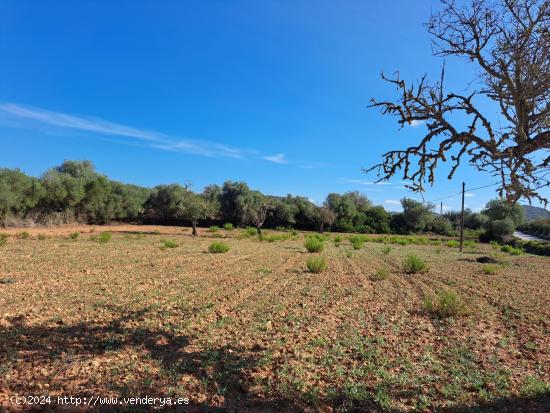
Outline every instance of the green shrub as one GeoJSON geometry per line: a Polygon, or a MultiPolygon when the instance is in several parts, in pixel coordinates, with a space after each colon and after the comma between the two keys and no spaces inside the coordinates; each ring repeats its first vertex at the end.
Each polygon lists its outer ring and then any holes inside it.
{"type": "Polygon", "coordinates": [[[384,255],[388,255],[390,253],[391,249],[392,248],[388,246],[384,246],[382,250],[382,252],[384,255]]]}
{"type": "Polygon", "coordinates": [[[224,230],[231,231],[235,228],[234,227],[232,223],[225,223],[223,227],[224,227],[224,230]]]}
{"type": "Polygon", "coordinates": [[[475,241],[471,240],[465,240],[463,244],[465,247],[474,248],[478,245],[477,244],[475,241]]]}
{"type": "Polygon", "coordinates": [[[323,251],[324,247],[324,242],[315,236],[310,236],[312,237],[307,237],[304,243],[304,245],[308,252],[313,253],[319,252],[323,251]]]}
{"type": "Polygon", "coordinates": [[[460,246],[460,242],[456,240],[451,240],[447,241],[446,245],[451,248],[458,248],[460,246]]]}
{"type": "Polygon", "coordinates": [[[174,248],[178,247],[178,245],[175,241],[171,240],[163,240],[162,243],[164,248],[174,248]]]}
{"type": "Polygon", "coordinates": [[[502,247],[501,246],[498,241],[494,240],[493,240],[489,242],[491,243],[490,244],[493,249],[498,250],[502,247]]]}
{"type": "Polygon", "coordinates": [[[364,244],[365,243],[361,240],[354,240],[352,243],[352,245],[353,249],[358,250],[362,248],[364,244]]]}
{"type": "Polygon", "coordinates": [[[516,248],[510,245],[504,245],[501,247],[501,251],[504,252],[508,253],[512,255],[519,255],[523,254],[524,250],[521,248],[516,248]]]}
{"type": "Polygon", "coordinates": [[[497,273],[497,266],[488,264],[483,266],[482,269],[485,275],[493,275],[497,273]]]}
{"type": "Polygon", "coordinates": [[[322,257],[310,257],[307,259],[307,263],[306,263],[308,271],[312,273],[320,273],[326,270],[328,267],[325,257],[321,256],[322,257]]]}
{"type": "Polygon", "coordinates": [[[247,227],[244,232],[246,236],[252,236],[257,235],[257,229],[253,227],[247,227]]]}
{"type": "Polygon", "coordinates": [[[226,244],[222,242],[214,242],[209,245],[208,249],[210,253],[226,253],[230,249],[229,245],[226,244]]]}
{"type": "Polygon", "coordinates": [[[214,233],[219,231],[220,229],[220,227],[215,225],[214,226],[210,226],[207,231],[210,232],[214,233]]]}
{"type": "Polygon", "coordinates": [[[27,239],[31,238],[31,234],[29,232],[25,231],[18,233],[18,238],[23,239],[27,239]]]}
{"type": "Polygon", "coordinates": [[[438,291],[435,296],[436,297],[429,296],[424,299],[423,306],[424,310],[440,318],[455,317],[466,313],[466,305],[458,294],[452,290],[448,290],[444,291],[438,291]]]}
{"type": "Polygon", "coordinates": [[[1,233],[0,236],[0,246],[2,246],[6,244],[8,239],[8,235],[4,233],[1,233]]]}
{"type": "Polygon", "coordinates": [[[46,240],[46,235],[44,234],[38,234],[37,237],[37,239],[41,241],[46,240]]]}
{"type": "Polygon", "coordinates": [[[291,234],[292,236],[296,236],[298,235],[298,231],[293,229],[292,231],[291,229],[291,234]]]}
{"type": "Polygon", "coordinates": [[[415,255],[409,255],[405,260],[403,264],[403,269],[405,273],[410,274],[421,273],[427,271],[427,265],[425,261],[419,257],[415,255]]]}
{"type": "Polygon", "coordinates": [[[69,235],[70,239],[74,240],[75,242],[76,240],[80,235],[80,233],[78,232],[74,232],[69,235]]]}
{"type": "Polygon", "coordinates": [[[112,234],[109,232],[103,232],[99,234],[99,239],[98,237],[99,242],[104,243],[106,243],[110,241],[112,237],[112,234]]]}
{"type": "Polygon", "coordinates": [[[339,243],[342,242],[342,237],[339,235],[338,235],[334,237],[334,241],[335,243],[339,243]]]}
{"type": "Polygon", "coordinates": [[[371,278],[376,281],[383,280],[389,277],[390,271],[385,267],[378,269],[374,275],[371,278]]]}
{"type": "Polygon", "coordinates": [[[348,258],[352,258],[353,256],[353,255],[352,251],[347,251],[346,253],[346,257],[348,258]]]}

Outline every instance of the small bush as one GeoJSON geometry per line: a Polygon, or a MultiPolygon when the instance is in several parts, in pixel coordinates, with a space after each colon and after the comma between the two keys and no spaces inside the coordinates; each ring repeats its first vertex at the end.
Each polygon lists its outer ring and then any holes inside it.
{"type": "Polygon", "coordinates": [[[291,229],[291,234],[292,236],[296,236],[298,235],[298,231],[293,229],[292,231],[291,229]]]}
{"type": "Polygon", "coordinates": [[[286,240],[289,238],[289,235],[285,233],[286,234],[263,234],[260,236],[260,240],[263,241],[273,242],[277,241],[286,240]]]}
{"type": "Polygon", "coordinates": [[[403,269],[405,273],[410,274],[422,273],[427,271],[427,265],[425,261],[419,257],[415,255],[409,255],[405,260],[403,264],[403,269]]]}
{"type": "Polygon", "coordinates": [[[504,245],[501,247],[501,251],[504,252],[508,253],[512,255],[519,255],[523,254],[524,250],[521,248],[516,248],[510,245],[504,245]]]}
{"type": "Polygon", "coordinates": [[[460,296],[454,290],[449,290],[445,291],[440,291],[436,293],[435,297],[425,297],[423,304],[423,309],[428,312],[440,318],[454,317],[460,315],[465,314],[466,310],[466,306],[460,296]]]}
{"type": "Polygon", "coordinates": [[[228,231],[232,231],[234,228],[233,224],[231,223],[225,223],[223,227],[224,227],[224,230],[228,231]]]}
{"type": "Polygon", "coordinates": [[[41,241],[46,240],[46,235],[44,234],[38,234],[37,239],[41,241]]]}
{"type": "Polygon", "coordinates": [[[454,248],[458,248],[460,246],[460,242],[456,240],[450,240],[446,243],[447,247],[454,248]]]}
{"type": "Polygon", "coordinates": [[[391,248],[392,247],[386,246],[382,249],[382,253],[385,255],[388,255],[390,253],[391,249],[391,248]]]}
{"type": "Polygon", "coordinates": [[[485,275],[493,275],[497,273],[497,266],[488,264],[483,266],[482,269],[485,275]]]}
{"type": "Polygon", "coordinates": [[[353,255],[352,251],[347,251],[346,253],[346,257],[348,258],[352,258],[353,256],[353,255]]]}
{"type": "Polygon", "coordinates": [[[175,241],[171,240],[163,240],[162,243],[164,248],[174,248],[178,247],[178,245],[175,241]]]}
{"type": "Polygon", "coordinates": [[[358,250],[362,248],[364,244],[365,243],[361,240],[354,240],[352,243],[352,245],[353,249],[358,250]]]}
{"type": "Polygon", "coordinates": [[[78,232],[74,232],[69,235],[70,239],[71,239],[75,241],[77,240],[77,239],[80,235],[80,233],[78,232]]]}
{"type": "Polygon", "coordinates": [[[465,240],[463,245],[466,247],[472,248],[476,248],[477,244],[475,241],[471,240],[467,240],[466,242],[465,240]]]}
{"type": "Polygon", "coordinates": [[[0,246],[2,246],[6,244],[7,243],[8,235],[4,233],[1,233],[0,236],[0,246]]]}
{"type": "Polygon", "coordinates": [[[501,246],[498,241],[493,240],[489,242],[491,243],[490,244],[493,249],[498,250],[502,247],[501,246]]]}
{"type": "Polygon", "coordinates": [[[256,228],[252,227],[247,227],[244,232],[245,235],[248,236],[253,236],[257,234],[257,232],[256,228]]]}
{"type": "Polygon", "coordinates": [[[104,232],[100,233],[98,238],[99,242],[104,243],[106,243],[110,241],[112,237],[112,234],[109,232],[104,232]]]}
{"type": "Polygon", "coordinates": [[[334,237],[334,241],[335,243],[339,243],[342,242],[342,237],[339,235],[338,235],[334,237]]]}
{"type": "Polygon", "coordinates": [[[27,239],[31,238],[31,234],[29,232],[25,231],[22,232],[18,234],[18,238],[23,239],[27,239]]]}
{"type": "Polygon", "coordinates": [[[376,281],[384,280],[384,279],[388,278],[388,277],[390,273],[388,269],[384,267],[379,269],[376,272],[371,278],[376,281]]]}
{"type": "Polygon", "coordinates": [[[308,252],[313,253],[319,252],[323,251],[324,247],[324,243],[318,238],[314,236],[306,238],[304,245],[308,252]]]}
{"type": "Polygon", "coordinates": [[[326,270],[328,267],[325,257],[311,257],[307,259],[307,263],[306,263],[308,271],[312,273],[320,273],[326,270]]]}
{"type": "Polygon", "coordinates": [[[226,244],[222,242],[214,242],[209,245],[208,249],[210,253],[225,253],[229,251],[230,247],[226,244]]]}
{"type": "Polygon", "coordinates": [[[209,227],[210,228],[206,231],[214,233],[219,231],[221,229],[217,226],[216,225],[209,227]]]}

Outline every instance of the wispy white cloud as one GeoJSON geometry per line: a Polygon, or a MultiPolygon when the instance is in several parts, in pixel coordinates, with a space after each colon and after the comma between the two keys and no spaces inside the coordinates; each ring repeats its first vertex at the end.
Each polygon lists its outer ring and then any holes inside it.
{"type": "Polygon", "coordinates": [[[278,154],[277,154],[269,156],[264,156],[263,160],[264,159],[270,162],[281,164],[284,164],[288,163],[288,162],[285,155],[286,154],[280,153],[278,154]]]}
{"type": "Polygon", "coordinates": [[[466,196],[464,197],[475,197],[475,194],[474,193],[470,193],[466,192],[464,195],[466,196]]]}
{"type": "MultiPolygon", "coordinates": [[[[253,152],[237,148],[233,148],[219,143],[202,140],[180,138],[152,130],[140,129],[94,117],[82,116],[76,116],[33,107],[19,105],[11,103],[0,103],[0,111],[2,115],[0,119],[11,126],[28,127],[40,127],[45,125],[57,128],[70,129],[101,135],[113,136],[142,141],[150,147],[162,150],[186,153],[209,157],[217,157],[242,158],[246,154],[253,152]]],[[[123,140],[119,143],[128,143],[123,140]]]]}
{"type": "Polygon", "coordinates": [[[412,120],[409,124],[409,126],[416,127],[420,126],[420,125],[424,124],[424,121],[418,120],[412,120]]]}
{"type": "Polygon", "coordinates": [[[386,182],[377,182],[357,179],[339,178],[340,182],[341,181],[358,184],[363,185],[391,185],[396,183],[386,182]]]}
{"type": "Polygon", "coordinates": [[[391,200],[391,199],[389,200],[385,200],[384,202],[388,204],[395,205],[401,205],[400,201],[396,200],[391,200]]]}

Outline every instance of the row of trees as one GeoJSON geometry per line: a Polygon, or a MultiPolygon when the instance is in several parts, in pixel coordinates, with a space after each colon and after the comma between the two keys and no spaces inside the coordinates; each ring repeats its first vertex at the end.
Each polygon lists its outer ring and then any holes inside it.
{"type": "MultiPolygon", "coordinates": [[[[442,215],[434,214],[432,205],[406,198],[401,201],[403,213],[390,213],[380,206],[374,206],[368,198],[358,192],[349,192],[344,194],[330,193],[321,207],[304,197],[288,195],[284,197],[268,196],[249,188],[246,183],[227,181],[222,186],[214,185],[207,186],[200,194],[191,191],[189,187],[176,184],[158,186],[151,189],[115,182],[96,172],[90,161],[66,161],[61,165],[49,170],[40,178],[30,177],[17,170],[0,169],[0,222],[6,226],[11,220],[17,222],[24,219],[43,224],[53,224],[74,221],[101,224],[114,220],[166,224],[191,224],[194,235],[199,224],[228,223],[254,226],[260,235],[262,227],[287,227],[323,231],[327,229],[343,232],[378,233],[406,233],[429,232],[451,236],[460,224],[459,213],[452,212],[442,215]]],[[[490,201],[486,210],[479,214],[466,210],[464,227],[476,230],[483,229],[492,236],[499,237],[511,233],[515,227],[523,222],[523,209],[519,206],[510,206],[502,201],[490,201]]]]}

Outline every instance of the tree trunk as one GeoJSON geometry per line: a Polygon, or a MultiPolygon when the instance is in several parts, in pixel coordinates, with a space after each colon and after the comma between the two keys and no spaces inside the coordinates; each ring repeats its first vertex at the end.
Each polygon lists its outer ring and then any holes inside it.
{"type": "Polygon", "coordinates": [[[324,223],[322,223],[320,224],[319,233],[323,234],[324,232],[324,223]]]}
{"type": "Polygon", "coordinates": [[[192,223],[192,234],[193,236],[197,236],[197,232],[196,223],[195,221],[190,222],[192,223]]]}
{"type": "Polygon", "coordinates": [[[258,226],[256,227],[259,238],[261,235],[261,228],[262,227],[258,226]]]}

